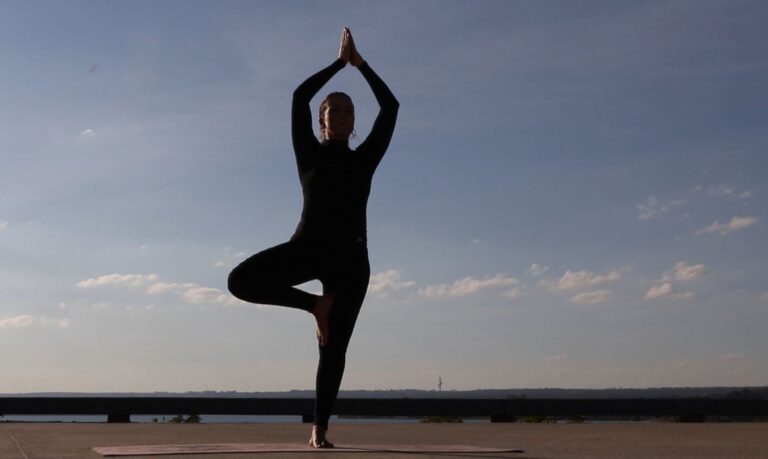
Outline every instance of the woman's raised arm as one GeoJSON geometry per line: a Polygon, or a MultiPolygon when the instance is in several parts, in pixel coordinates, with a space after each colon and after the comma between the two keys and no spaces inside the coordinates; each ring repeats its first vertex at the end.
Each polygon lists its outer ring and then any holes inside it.
{"type": "Polygon", "coordinates": [[[300,174],[307,162],[307,155],[318,143],[312,128],[312,119],[310,101],[329,80],[340,70],[345,66],[349,59],[349,51],[348,38],[345,30],[342,35],[339,58],[330,65],[311,76],[298,86],[293,95],[291,115],[292,137],[293,145],[300,174]]]}
{"type": "Polygon", "coordinates": [[[374,123],[371,132],[357,150],[371,155],[372,166],[376,167],[385,153],[393,134],[399,108],[399,103],[389,88],[360,55],[356,48],[350,32],[347,28],[351,50],[348,62],[359,70],[369,85],[380,107],[380,110],[374,123]]]}

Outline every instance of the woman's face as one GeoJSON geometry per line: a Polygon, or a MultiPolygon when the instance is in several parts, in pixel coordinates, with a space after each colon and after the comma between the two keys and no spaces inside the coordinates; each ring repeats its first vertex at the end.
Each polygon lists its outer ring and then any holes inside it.
{"type": "Polygon", "coordinates": [[[329,140],[348,140],[354,128],[355,115],[354,114],[354,105],[350,99],[342,96],[337,96],[329,99],[326,110],[324,112],[320,123],[325,127],[324,134],[325,138],[329,140]]]}

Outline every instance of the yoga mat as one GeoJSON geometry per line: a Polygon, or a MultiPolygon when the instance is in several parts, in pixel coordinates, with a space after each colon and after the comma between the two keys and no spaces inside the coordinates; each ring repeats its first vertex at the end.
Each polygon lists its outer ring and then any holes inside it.
{"type": "Polygon", "coordinates": [[[305,444],[285,443],[224,443],[218,444],[149,445],[105,446],[94,447],[93,450],[106,457],[150,455],[199,454],[224,453],[262,453],[303,452],[314,453],[333,452],[337,453],[346,452],[409,453],[523,453],[521,449],[480,447],[461,445],[383,445],[365,444],[344,446],[339,444],[334,448],[312,448],[305,444]]]}

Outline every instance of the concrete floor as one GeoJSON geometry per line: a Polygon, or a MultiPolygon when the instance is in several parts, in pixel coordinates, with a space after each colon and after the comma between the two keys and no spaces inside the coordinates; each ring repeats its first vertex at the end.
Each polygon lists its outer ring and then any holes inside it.
{"type": "MultiPolygon", "coordinates": [[[[703,458],[768,458],[768,423],[688,424],[665,423],[625,424],[515,424],[360,424],[332,425],[328,437],[338,445],[367,444],[458,444],[490,447],[519,448],[526,451],[521,454],[472,455],[476,457],[559,459],[600,458],[624,459],[703,458]]],[[[40,459],[100,458],[91,448],[97,446],[152,444],[220,443],[296,443],[308,438],[309,426],[300,424],[152,424],[12,423],[0,423],[0,459],[40,459]]],[[[364,457],[368,458],[417,456],[413,454],[367,453],[308,453],[186,455],[158,456],[179,459],[198,459],[209,457],[218,459],[279,458],[328,458],[342,455],[346,458],[364,457]]],[[[421,456],[445,457],[450,455],[417,454],[421,456]]]]}

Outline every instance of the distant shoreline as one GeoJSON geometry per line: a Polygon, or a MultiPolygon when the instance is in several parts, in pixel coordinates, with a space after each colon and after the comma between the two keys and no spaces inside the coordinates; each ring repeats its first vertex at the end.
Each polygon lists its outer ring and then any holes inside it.
{"type": "MultiPolygon", "coordinates": [[[[566,398],[592,399],[655,398],[728,398],[751,399],[768,399],[768,386],[714,386],[710,387],[668,387],[646,388],[614,388],[592,389],[553,388],[451,390],[428,390],[410,389],[388,390],[343,390],[339,392],[339,398],[451,398],[472,399],[549,398],[553,399],[566,398]]],[[[252,398],[314,398],[314,390],[301,390],[253,392],[221,391],[204,391],[166,392],[47,392],[0,394],[3,397],[180,397],[252,398]]]]}

